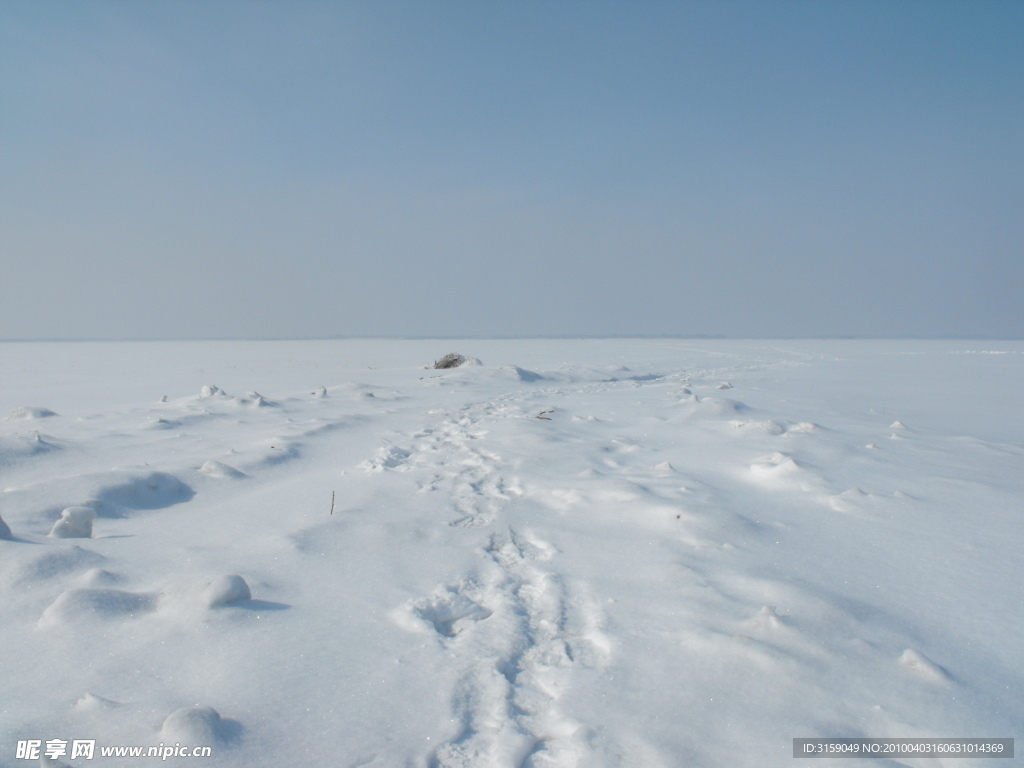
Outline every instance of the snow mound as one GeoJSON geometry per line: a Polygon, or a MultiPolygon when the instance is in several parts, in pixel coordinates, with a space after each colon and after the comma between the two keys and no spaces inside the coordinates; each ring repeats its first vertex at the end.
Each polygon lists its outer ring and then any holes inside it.
{"type": "Polygon", "coordinates": [[[122,703],[99,696],[90,692],[87,692],[75,702],[74,707],[77,711],[94,713],[112,709],[119,707],[122,703]]]}
{"type": "Polygon", "coordinates": [[[199,396],[200,398],[225,397],[228,395],[217,386],[208,384],[201,387],[199,396]]]}
{"type": "Polygon", "coordinates": [[[49,528],[67,507],[91,507],[99,518],[128,518],[133,511],[160,509],[191,500],[194,495],[193,489],[169,473],[140,469],[114,469],[106,472],[69,474],[45,479],[5,490],[4,499],[8,519],[16,522],[27,517],[41,518],[49,528]]]}
{"type": "Polygon", "coordinates": [[[96,516],[95,510],[90,507],[80,506],[72,506],[64,509],[61,514],[61,518],[55,522],[48,536],[56,538],[92,538],[92,523],[96,516]]]}
{"type": "Polygon", "coordinates": [[[11,420],[26,420],[46,418],[59,415],[50,409],[39,407],[20,407],[13,410],[8,417],[11,420]]]}
{"type": "Polygon", "coordinates": [[[866,493],[859,488],[850,488],[837,495],[832,496],[827,499],[828,503],[831,508],[837,511],[847,513],[856,511],[859,507],[859,502],[868,499],[871,495],[866,493]]]}
{"type": "Polygon", "coordinates": [[[515,365],[503,366],[500,370],[504,373],[509,375],[514,378],[524,382],[533,382],[545,379],[545,377],[533,371],[527,370],[515,365]]]}
{"type": "Polygon", "coordinates": [[[802,471],[798,464],[791,456],[778,452],[759,458],[750,465],[751,474],[758,480],[771,483],[787,480],[799,475],[802,471]]]}
{"type": "Polygon", "coordinates": [[[59,449],[61,447],[49,441],[54,439],[35,432],[30,436],[8,435],[0,436],[0,463],[7,463],[11,461],[24,458],[59,449]]]}
{"type": "Polygon", "coordinates": [[[268,400],[258,392],[253,391],[249,391],[244,398],[239,398],[238,402],[243,405],[256,408],[267,407],[276,407],[277,403],[268,400]]]}
{"type": "Polygon", "coordinates": [[[791,434],[808,433],[816,431],[818,427],[815,423],[803,421],[788,428],[787,434],[791,434]]]}
{"type": "Polygon", "coordinates": [[[784,626],[784,621],[778,614],[775,606],[762,606],[759,612],[750,622],[753,627],[766,630],[774,630],[784,626]]]}
{"type": "Polygon", "coordinates": [[[216,478],[225,478],[238,479],[247,477],[246,474],[228,465],[213,460],[209,460],[204,463],[198,471],[205,476],[216,478]]]}
{"type": "Polygon", "coordinates": [[[732,419],[750,409],[744,403],[730,399],[710,397],[699,398],[692,395],[690,398],[680,401],[681,405],[688,407],[690,413],[686,414],[688,418],[721,419],[732,419]]]}
{"type": "Polygon", "coordinates": [[[12,533],[8,525],[3,521],[2,517],[0,517],[0,539],[8,539],[8,540],[12,538],[12,533]]]}
{"type": "Polygon", "coordinates": [[[166,743],[174,743],[210,746],[216,745],[224,746],[236,741],[240,727],[237,723],[222,718],[216,710],[207,706],[195,706],[179,709],[172,713],[164,720],[160,733],[161,739],[166,743]]]}
{"type": "Polygon", "coordinates": [[[948,682],[951,678],[947,671],[933,662],[921,652],[915,649],[909,648],[903,652],[898,661],[905,669],[922,678],[931,682],[938,683],[948,682]]]}
{"type": "Polygon", "coordinates": [[[203,601],[208,607],[212,608],[251,599],[251,590],[243,578],[236,574],[219,576],[210,582],[203,593],[203,601]]]}
{"type": "Polygon", "coordinates": [[[19,562],[15,562],[14,567],[7,571],[5,581],[16,587],[33,586],[42,582],[103,564],[107,560],[103,556],[75,545],[64,547],[46,547],[47,551],[19,562]]]}
{"type": "Polygon", "coordinates": [[[186,484],[174,476],[163,472],[114,471],[102,480],[93,496],[106,504],[111,504],[133,510],[147,510],[160,509],[189,500],[194,496],[193,490],[186,484]]]}
{"type": "Polygon", "coordinates": [[[783,427],[773,420],[768,420],[760,421],[755,420],[751,421],[736,421],[730,422],[738,429],[760,431],[773,436],[783,435],[784,431],[783,427]]]}
{"type": "Polygon", "coordinates": [[[130,618],[155,610],[157,601],[155,595],[146,593],[134,593],[113,589],[102,589],[86,588],[65,591],[48,607],[44,610],[39,622],[41,626],[46,626],[64,623],[75,623],[92,618],[111,620],[123,618],[130,618]]]}

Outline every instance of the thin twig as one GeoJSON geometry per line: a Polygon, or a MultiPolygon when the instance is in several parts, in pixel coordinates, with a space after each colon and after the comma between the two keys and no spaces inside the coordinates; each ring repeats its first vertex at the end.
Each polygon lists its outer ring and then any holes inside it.
{"type": "Polygon", "coordinates": [[[332,491],[332,497],[330,515],[333,515],[333,513],[335,505],[335,491],[332,491]]]}

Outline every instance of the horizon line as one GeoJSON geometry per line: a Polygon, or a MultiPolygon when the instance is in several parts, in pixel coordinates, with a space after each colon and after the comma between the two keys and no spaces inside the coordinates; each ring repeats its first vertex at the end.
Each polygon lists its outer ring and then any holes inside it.
{"type": "Polygon", "coordinates": [[[205,337],[196,336],[166,337],[77,337],[17,338],[0,338],[0,343],[132,343],[155,342],[269,342],[374,340],[379,341],[444,341],[463,340],[467,341],[538,340],[667,340],[687,340],[826,341],[849,340],[880,341],[1024,341],[1024,336],[916,336],[830,335],[816,336],[774,335],[770,336],[709,334],[660,334],[554,335],[372,335],[292,336],[282,337],[244,336],[205,337]]]}

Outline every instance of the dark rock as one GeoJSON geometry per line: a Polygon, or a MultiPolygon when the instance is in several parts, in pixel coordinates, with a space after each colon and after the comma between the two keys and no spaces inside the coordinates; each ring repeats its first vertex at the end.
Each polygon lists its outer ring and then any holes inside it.
{"type": "Polygon", "coordinates": [[[446,369],[455,368],[463,365],[467,362],[467,358],[457,353],[449,353],[434,362],[434,369],[446,369]]]}

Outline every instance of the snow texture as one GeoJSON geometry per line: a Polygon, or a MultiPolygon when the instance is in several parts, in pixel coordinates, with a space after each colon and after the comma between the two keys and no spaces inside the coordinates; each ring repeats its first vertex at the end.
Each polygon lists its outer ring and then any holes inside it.
{"type": "MultiPolygon", "coordinates": [[[[1024,731],[1024,632],[1019,608],[1024,549],[1023,342],[592,340],[458,341],[459,348],[494,363],[424,370],[437,341],[62,343],[1,345],[0,444],[0,658],[6,659],[0,710],[0,767],[14,766],[17,740],[90,738],[98,745],[210,745],[212,768],[307,765],[373,768],[792,768],[793,737],[1015,736],[1024,731]]],[[[947,760],[881,762],[875,768],[946,766],[947,760]]],[[[129,764],[60,757],[69,766],[129,764]]],[[[189,762],[138,757],[132,767],[189,762]]],[[[1007,761],[975,759],[971,765],[1001,767],[1007,761]]]]}

